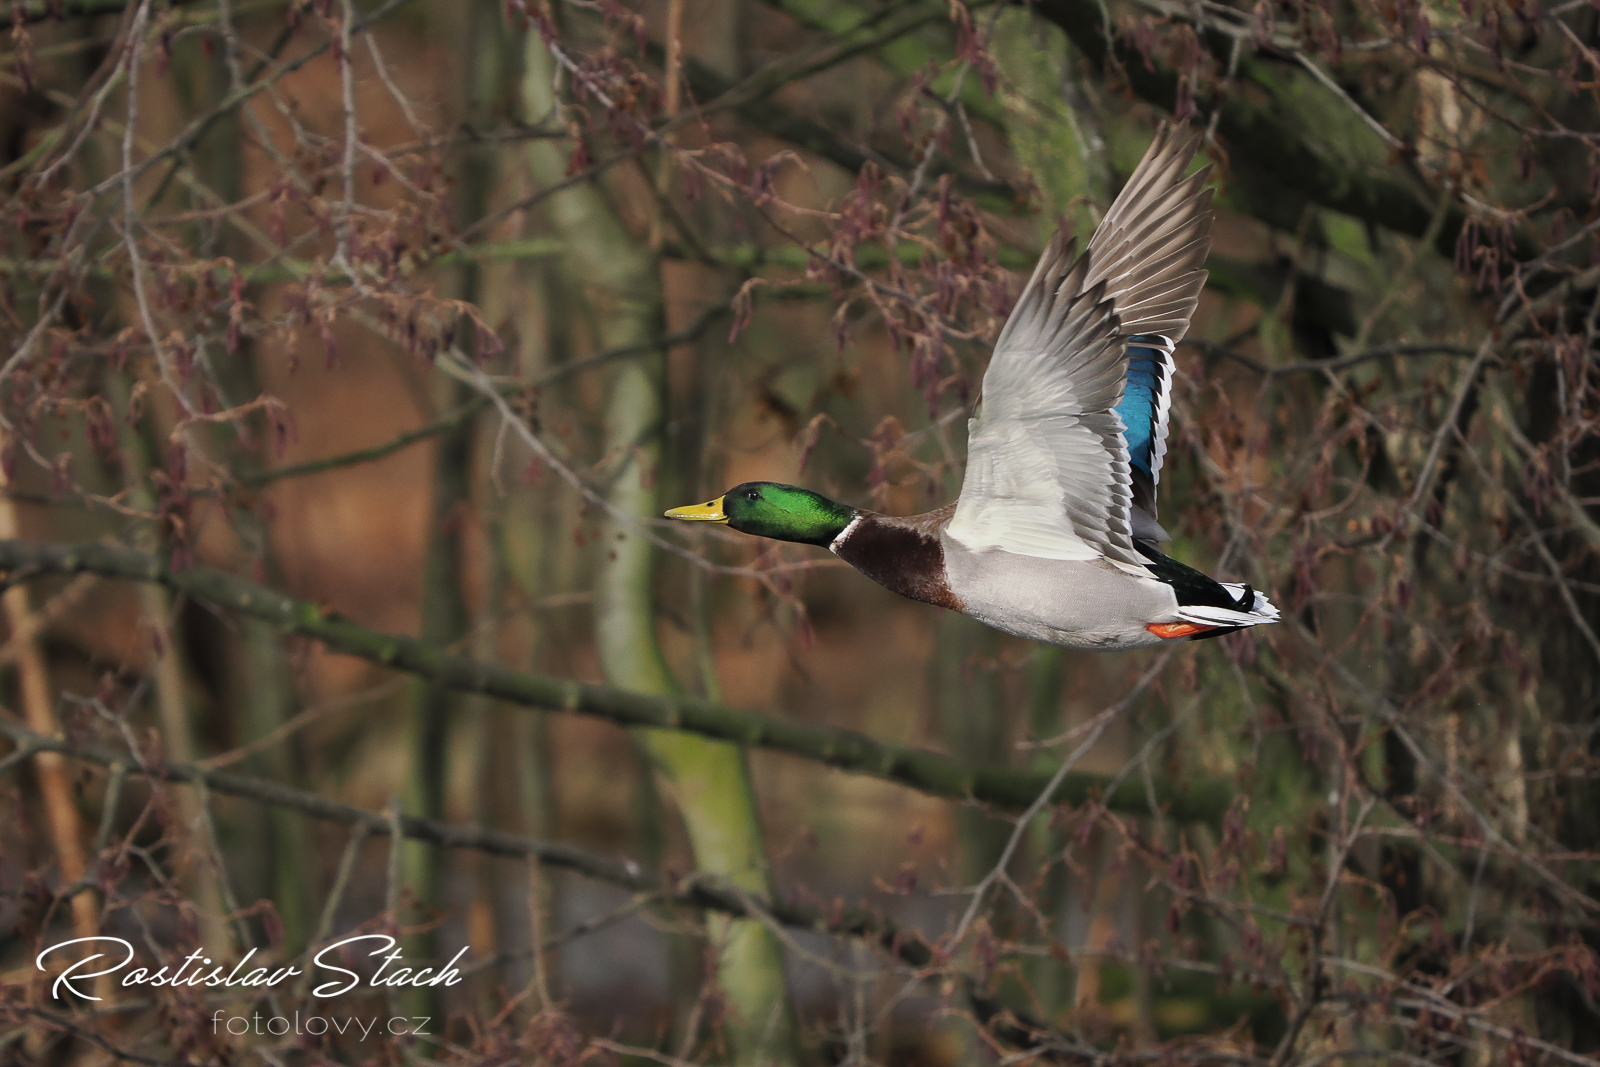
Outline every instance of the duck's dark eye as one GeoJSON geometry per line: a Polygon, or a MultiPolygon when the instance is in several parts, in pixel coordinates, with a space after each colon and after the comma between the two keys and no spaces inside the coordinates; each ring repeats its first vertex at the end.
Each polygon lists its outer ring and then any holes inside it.
{"type": "Polygon", "coordinates": [[[747,491],[747,498],[753,501],[759,499],[759,492],[754,490],[747,491]]]}

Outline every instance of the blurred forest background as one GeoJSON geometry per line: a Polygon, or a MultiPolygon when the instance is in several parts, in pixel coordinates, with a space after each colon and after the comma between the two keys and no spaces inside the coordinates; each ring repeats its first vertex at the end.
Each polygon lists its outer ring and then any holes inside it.
{"type": "MultiPolygon", "coordinates": [[[[1600,362],[1600,18],[1586,0],[1036,0],[1027,6],[938,0],[10,0],[0,70],[0,449],[4,640],[0,655],[0,1058],[21,1064],[496,1063],[1600,1064],[1600,362]],[[659,512],[753,478],[803,482],[852,503],[903,514],[948,502],[959,487],[967,408],[1009,304],[1055,226],[1086,236],[1166,117],[1200,132],[1220,190],[1210,282],[1180,361],[1163,518],[1184,561],[1271,593],[1284,622],[1216,641],[1100,657],[1038,647],[889,594],[820,551],[667,524],[659,512]],[[322,946],[358,934],[392,934],[417,966],[469,949],[459,985],[314,997],[303,978],[264,991],[94,984],[102,1000],[53,1000],[39,952],[96,933],[127,939],[151,969],[188,955],[303,967],[322,946]],[[421,1035],[229,1035],[215,1014],[432,1019],[421,1035]]],[[[337,958],[366,974],[379,962],[355,946],[337,958]]]]}

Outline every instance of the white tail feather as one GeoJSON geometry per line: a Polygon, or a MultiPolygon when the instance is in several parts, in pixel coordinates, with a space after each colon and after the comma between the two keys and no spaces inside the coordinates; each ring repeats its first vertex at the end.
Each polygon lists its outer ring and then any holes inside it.
{"type": "MultiPolygon", "coordinates": [[[[1177,613],[1180,620],[1204,625],[1238,627],[1275,623],[1280,617],[1279,611],[1265,595],[1254,591],[1254,601],[1250,611],[1202,605],[1181,605],[1177,613]]],[[[1223,587],[1234,597],[1242,596],[1245,586],[1238,584],[1222,583],[1223,587]]]]}

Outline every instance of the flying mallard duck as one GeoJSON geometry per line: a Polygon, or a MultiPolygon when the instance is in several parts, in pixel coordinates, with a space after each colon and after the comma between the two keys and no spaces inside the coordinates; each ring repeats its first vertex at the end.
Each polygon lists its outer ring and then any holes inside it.
{"type": "Polygon", "coordinates": [[[1278,619],[1278,609],[1248,585],[1221,583],[1163,554],[1155,545],[1170,538],[1157,522],[1155,496],[1166,448],[1175,346],[1185,333],[1207,275],[1202,268],[1210,247],[1209,165],[1184,178],[1198,142],[1163,126],[1081,256],[1058,234],[1046,250],[1000,335],[983,381],[980,405],[969,423],[969,454],[959,500],[922,516],[892,517],[846,506],[803,488],[768,482],[741,483],[713,502],[668,510],[669,518],[723,523],[752,535],[826,547],[874,581],[907,597],[959,611],[1010,634],[1075,649],[1127,650],[1177,638],[1209,637],[1278,619]]]}

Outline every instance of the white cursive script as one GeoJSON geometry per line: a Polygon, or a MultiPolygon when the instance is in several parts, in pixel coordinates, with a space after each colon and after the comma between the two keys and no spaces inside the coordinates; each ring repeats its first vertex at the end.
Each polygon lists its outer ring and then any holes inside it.
{"type": "MultiPolygon", "coordinates": [[[[346,976],[346,980],[327,981],[313,989],[313,995],[320,998],[334,997],[352,989],[362,981],[356,972],[323,959],[330,953],[359,941],[377,940],[383,943],[368,955],[375,956],[387,953],[367,984],[374,988],[453,986],[463,979],[454,966],[469,949],[464,946],[437,974],[432,967],[417,969],[398,965],[403,953],[392,936],[371,934],[351,937],[324,948],[313,958],[313,965],[346,976]]],[[[293,966],[245,968],[257,951],[254,947],[226,973],[224,964],[215,964],[199,947],[174,967],[163,966],[153,972],[144,967],[136,967],[121,978],[120,985],[233,987],[273,987],[289,977],[305,973],[293,966]]],[[[100,936],[71,939],[46,948],[35,958],[38,970],[47,971],[45,960],[51,953],[76,945],[104,942],[120,947],[124,955],[120,961],[93,972],[84,969],[108,957],[99,951],[68,964],[51,984],[52,997],[63,999],[62,989],[87,1000],[100,1000],[75,983],[116,973],[132,963],[136,954],[131,943],[119,937],[100,936]]]]}
{"type": "Polygon", "coordinates": [[[313,961],[313,965],[348,976],[348,981],[341,986],[330,981],[316,987],[312,994],[318,997],[331,997],[347,992],[359,983],[361,977],[354,971],[325,962],[323,957],[334,950],[357,941],[378,940],[384,943],[368,955],[375,957],[393,948],[368,982],[374,988],[407,986],[418,987],[453,986],[462,980],[454,965],[468,950],[468,946],[463,946],[443,969],[433,975],[434,968],[422,968],[414,972],[412,968],[401,967],[385,976],[385,970],[402,957],[402,950],[396,947],[396,940],[388,935],[371,934],[355,936],[327,947],[318,953],[313,961]]]}
{"type": "MultiPolygon", "coordinates": [[[[214,962],[204,955],[204,948],[199,948],[183,959],[174,970],[164,965],[153,973],[145,967],[136,968],[122,977],[120,984],[125,987],[135,985],[171,986],[244,987],[275,986],[286,978],[304,973],[297,968],[289,967],[244,969],[258,950],[253,948],[225,974],[223,965],[214,965],[208,975],[204,968],[214,962]]],[[[79,973],[85,967],[105,957],[103,953],[94,953],[67,966],[52,983],[52,996],[60,999],[63,986],[74,995],[90,1000],[100,1000],[74,983],[115,973],[130,964],[134,958],[133,946],[122,938],[102,936],[73,939],[45,948],[36,959],[36,967],[46,971],[45,960],[52,952],[74,945],[92,942],[109,942],[120,947],[126,955],[120,962],[98,971],[79,973]]]]}

